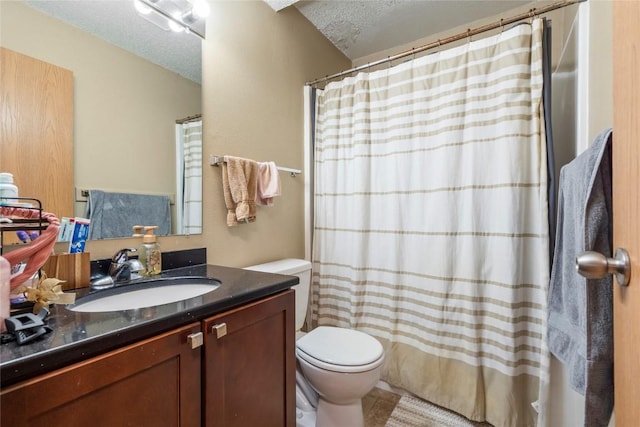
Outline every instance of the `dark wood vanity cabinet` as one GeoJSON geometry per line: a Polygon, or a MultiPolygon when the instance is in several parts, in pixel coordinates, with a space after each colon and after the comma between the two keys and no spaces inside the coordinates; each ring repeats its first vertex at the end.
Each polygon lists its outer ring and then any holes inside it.
{"type": "Polygon", "coordinates": [[[157,336],[0,390],[0,425],[8,427],[37,426],[154,426],[262,426],[295,427],[295,347],[294,290],[283,292],[157,336]],[[197,345],[204,333],[204,345],[197,345]]]}
{"type": "Polygon", "coordinates": [[[294,290],[288,291],[207,319],[203,321],[204,344],[203,359],[203,426],[243,427],[250,426],[270,427],[295,426],[295,330],[294,290]]]}
{"type": "Polygon", "coordinates": [[[1,391],[1,425],[9,427],[38,426],[200,426],[201,404],[199,397],[201,390],[201,348],[192,349],[187,337],[192,334],[200,332],[201,324],[195,323],[178,329],[35,378],[10,387],[1,391]]]}

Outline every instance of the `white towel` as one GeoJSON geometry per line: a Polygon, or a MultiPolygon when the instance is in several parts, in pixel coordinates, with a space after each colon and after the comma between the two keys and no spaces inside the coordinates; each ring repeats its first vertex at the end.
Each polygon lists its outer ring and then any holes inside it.
{"type": "Polygon", "coordinates": [[[258,184],[257,182],[258,190],[256,196],[256,204],[262,206],[269,206],[273,205],[273,198],[281,195],[280,177],[275,162],[258,162],[258,184]]]}

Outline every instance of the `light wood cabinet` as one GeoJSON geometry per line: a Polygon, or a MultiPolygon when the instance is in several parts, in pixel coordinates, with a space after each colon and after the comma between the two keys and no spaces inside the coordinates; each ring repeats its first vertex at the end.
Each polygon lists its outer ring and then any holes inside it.
{"type": "Polygon", "coordinates": [[[21,426],[137,426],[226,426],[295,427],[295,353],[294,290],[288,290],[277,294],[183,327],[9,387],[0,391],[0,425],[8,427],[21,426]],[[199,332],[204,333],[204,345],[194,348],[189,336],[196,337],[199,332]]]}

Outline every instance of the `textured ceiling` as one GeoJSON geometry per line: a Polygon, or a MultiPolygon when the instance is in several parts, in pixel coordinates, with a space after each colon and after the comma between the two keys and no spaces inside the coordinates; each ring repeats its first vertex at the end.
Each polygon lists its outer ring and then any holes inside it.
{"type": "MultiPolygon", "coordinates": [[[[179,74],[184,77],[196,82],[201,83],[201,39],[191,34],[166,31],[140,17],[135,11],[132,0],[26,0],[28,5],[45,13],[95,35],[111,43],[179,74]]],[[[197,30],[205,31],[203,26],[197,30]]]]}
{"type": "MultiPolygon", "coordinates": [[[[264,0],[273,8],[274,13],[287,7],[295,7],[339,49],[349,58],[353,60],[420,39],[485,17],[497,15],[532,1],[502,0],[370,0],[366,1],[346,0],[264,0]]],[[[199,83],[201,79],[201,43],[199,38],[189,34],[165,31],[139,17],[134,8],[132,0],[26,0],[29,5],[43,12],[80,28],[199,83]]]]}
{"type": "Polygon", "coordinates": [[[532,1],[498,0],[394,0],[344,1],[311,0],[298,2],[293,5],[311,22],[338,48],[348,57],[353,60],[414,41],[476,20],[497,15],[532,1]]]}

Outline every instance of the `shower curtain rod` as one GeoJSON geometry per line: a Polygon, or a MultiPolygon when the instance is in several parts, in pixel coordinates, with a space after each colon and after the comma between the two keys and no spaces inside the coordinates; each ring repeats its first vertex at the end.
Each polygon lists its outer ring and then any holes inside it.
{"type": "Polygon", "coordinates": [[[176,120],[176,124],[182,124],[198,120],[200,120],[202,116],[201,114],[196,114],[198,115],[189,116],[185,118],[176,120]]]}
{"type": "Polygon", "coordinates": [[[320,83],[335,79],[356,72],[412,55],[453,42],[492,30],[503,27],[507,25],[543,14],[561,8],[586,1],[588,0],[564,0],[544,7],[531,9],[527,12],[523,13],[489,24],[465,31],[455,35],[435,41],[417,48],[413,48],[395,55],[356,67],[314,80],[305,84],[308,86],[314,86],[320,83]]]}

